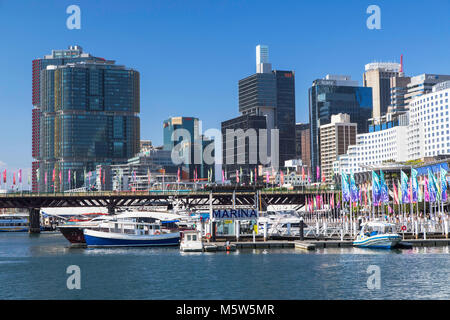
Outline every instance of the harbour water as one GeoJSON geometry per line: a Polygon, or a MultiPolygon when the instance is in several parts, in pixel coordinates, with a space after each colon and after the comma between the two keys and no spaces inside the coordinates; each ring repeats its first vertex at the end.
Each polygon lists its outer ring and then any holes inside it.
{"type": "Polygon", "coordinates": [[[244,250],[228,253],[224,252],[210,253],[181,253],[178,247],[164,248],[126,248],[96,249],[72,248],[60,233],[43,233],[35,236],[24,233],[1,233],[0,238],[0,299],[224,299],[450,299],[450,262],[449,247],[425,247],[400,250],[384,250],[349,248],[321,249],[310,252],[292,249],[244,250]],[[69,265],[79,266],[81,273],[81,289],[68,290],[66,282],[69,276],[66,272],[69,265]],[[371,264],[379,267],[381,284],[380,289],[368,289],[367,282],[371,274],[366,271],[371,264]]]}

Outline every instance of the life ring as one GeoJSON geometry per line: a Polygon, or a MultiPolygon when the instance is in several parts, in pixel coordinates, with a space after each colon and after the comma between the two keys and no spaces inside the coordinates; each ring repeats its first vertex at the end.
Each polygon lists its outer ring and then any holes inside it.
{"type": "Polygon", "coordinates": [[[406,231],[407,228],[404,224],[401,228],[402,231],[406,231]]]}
{"type": "Polygon", "coordinates": [[[153,233],[156,235],[160,235],[160,231],[158,230],[157,230],[153,233]]]}
{"type": "Polygon", "coordinates": [[[209,239],[208,240],[212,238],[210,237],[212,237],[210,233],[207,233],[205,237],[207,238],[205,239],[209,239]]]}

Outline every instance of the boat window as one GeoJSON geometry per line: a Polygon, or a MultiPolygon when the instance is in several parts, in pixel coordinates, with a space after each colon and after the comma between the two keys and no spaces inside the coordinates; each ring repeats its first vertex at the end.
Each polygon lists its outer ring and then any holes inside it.
{"type": "Polygon", "coordinates": [[[191,235],[187,235],[187,241],[191,241],[191,235]]]}
{"type": "Polygon", "coordinates": [[[197,236],[195,235],[193,235],[192,238],[193,241],[197,241],[197,236]]]}

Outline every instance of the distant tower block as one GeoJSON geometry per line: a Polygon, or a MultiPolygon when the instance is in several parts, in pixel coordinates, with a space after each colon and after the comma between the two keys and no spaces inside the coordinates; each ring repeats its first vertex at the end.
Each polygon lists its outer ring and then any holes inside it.
{"type": "Polygon", "coordinates": [[[256,73],[270,73],[272,70],[271,64],[269,62],[269,50],[267,45],[257,45],[256,48],[256,73]]]}

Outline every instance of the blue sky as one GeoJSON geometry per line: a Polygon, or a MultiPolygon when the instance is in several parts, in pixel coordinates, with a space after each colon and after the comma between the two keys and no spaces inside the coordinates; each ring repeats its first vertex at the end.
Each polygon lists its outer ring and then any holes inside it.
{"type": "Polygon", "coordinates": [[[141,139],[150,139],[157,145],[162,144],[162,121],[170,116],[195,116],[203,120],[203,129],[220,127],[220,122],[238,115],[237,81],[255,72],[255,45],[260,44],[270,45],[270,61],[275,69],[287,69],[296,71],[296,122],[307,122],[308,89],[313,80],[329,74],[348,74],[361,83],[365,64],[374,61],[398,61],[403,52],[406,75],[433,73],[450,74],[450,0],[422,1],[389,0],[319,1],[284,0],[226,1],[215,0],[203,1],[24,1],[0,0],[0,122],[0,170],[6,167],[10,170],[24,169],[31,167],[31,61],[50,53],[52,49],[64,49],[76,43],[93,55],[115,60],[120,64],[137,69],[141,74],[141,139]],[[66,8],[73,3],[81,7],[81,30],[68,30],[66,8]],[[381,30],[370,30],[366,27],[367,7],[374,4],[381,8],[381,30]]]}

